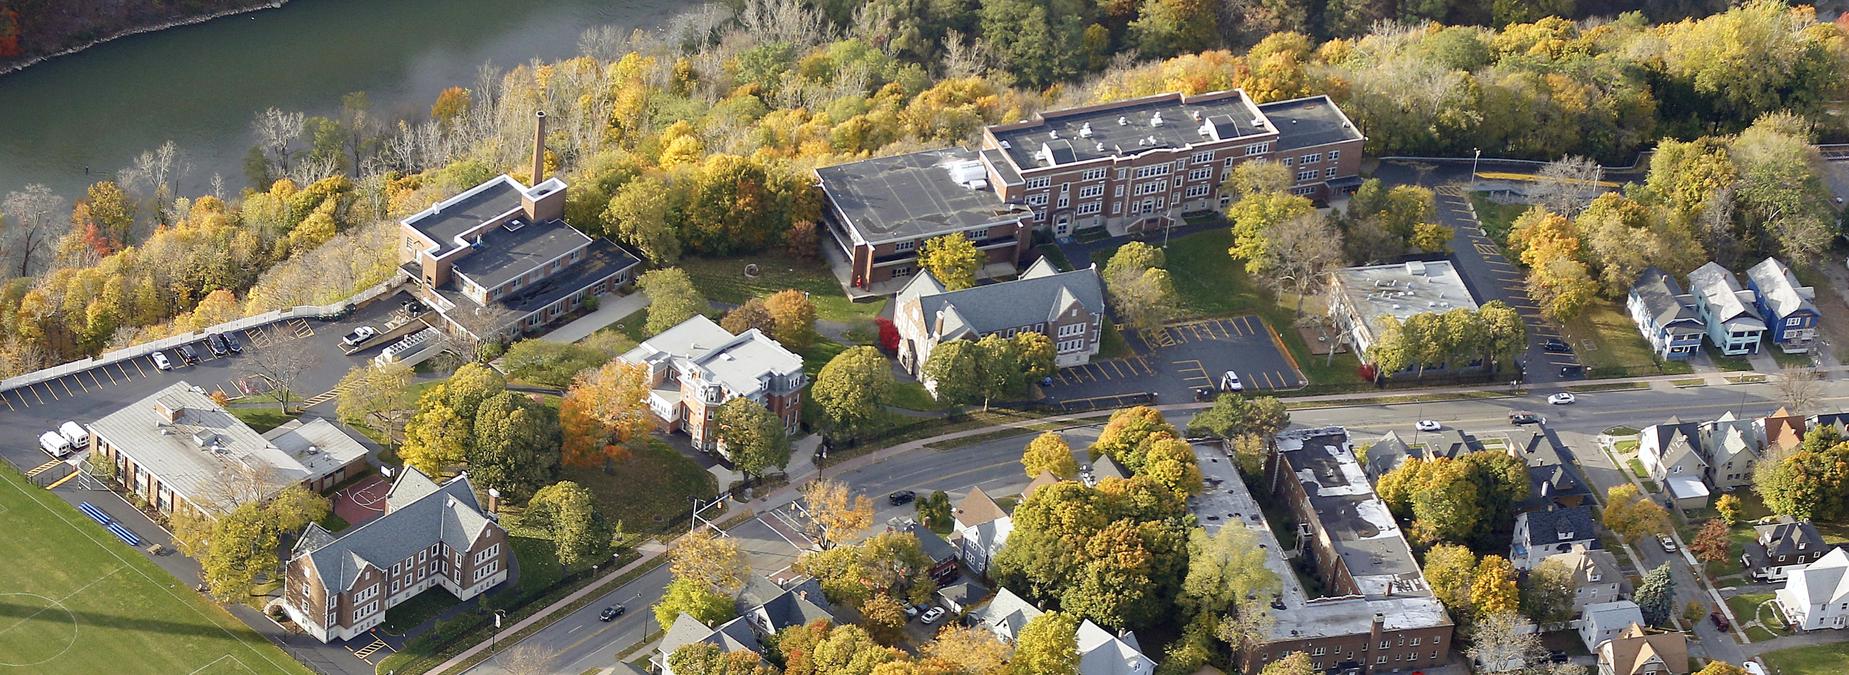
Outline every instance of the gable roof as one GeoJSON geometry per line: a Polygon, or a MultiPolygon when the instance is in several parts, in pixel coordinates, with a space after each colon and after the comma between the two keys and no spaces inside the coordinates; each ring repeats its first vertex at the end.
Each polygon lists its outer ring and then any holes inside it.
{"type": "Polygon", "coordinates": [[[1132,633],[1126,632],[1123,637],[1115,635],[1085,618],[1076,630],[1076,641],[1079,658],[1079,674],[1084,675],[1145,675],[1153,671],[1154,661],[1143,654],[1132,633]]]}
{"type": "Polygon", "coordinates": [[[1792,571],[1787,577],[1786,588],[1801,605],[1824,605],[1849,601],[1849,553],[1839,546],[1828,553],[1821,559],[1803,568],[1792,571]]]}
{"type": "Polygon", "coordinates": [[[1701,449],[1705,451],[1707,461],[1712,465],[1724,463],[1742,454],[1757,456],[1758,452],[1755,432],[1751,421],[1738,419],[1730,409],[1719,418],[1701,425],[1702,442],[1701,449]]]}
{"type": "MultiPolygon", "coordinates": [[[[1555,508],[1518,514],[1518,519],[1526,519],[1528,539],[1531,546],[1537,549],[1575,541],[1596,540],[1597,536],[1590,507],[1584,506],[1566,508],[1555,508]]],[[[1571,550],[1569,546],[1557,550],[1571,550]]]]}
{"type": "Polygon", "coordinates": [[[992,631],[1005,640],[1012,641],[1026,625],[1032,619],[1041,615],[1043,611],[1005,587],[1000,589],[991,601],[969,614],[990,627],[992,631]]]}
{"type": "Polygon", "coordinates": [[[1642,305],[1652,324],[1657,328],[1678,322],[1700,325],[1702,320],[1692,307],[1693,300],[1672,277],[1656,267],[1649,267],[1642,272],[1629,291],[1642,305]]]}
{"type": "Polygon", "coordinates": [[[1016,280],[980,285],[948,292],[926,271],[902,290],[899,297],[901,306],[907,299],[916,298],[926,330],[941,341],[1052,321],[1074,302],[1095,315],[1105,312],[1103,285],[1094,266],[1063,273],[1057,271],[1042,257],[1016,280]]]}
{"type": "Polygon", "coordinates": [[[753,613],[761,612],[763,624],[758,627],[773,634],[789,627],[807,625],[818,620],[825,620],[835,624],[838,620],[831,605],[826,599],[818,581],[813,578],[809,578],[763,600],[747,610],[753,613]]]}
{"type": "Polygon", "coordinates": [[[1425,444],[1425,459],[1445,458],[1456,459],[1473,451],[1476,446],[1475,439],[1458,429],[1449,428],[1435,434],[1433,440],[1425,444]]]}
{"type": "Polygon", "coordinates": [[[987,598],[991,592],[989,588],[978,582],[970,580],[966,580],[938,589],[937,596],[959,607],[968,608],[973,606],[987,598]]]}
{"type": "Polygon", "coordinates": [[[1772,555],[1795,555],[1804,552],[1822,550],[1825,545],[1824,539],[1814,525],[1809,521],[1784,519],[1779,522],[1755,526],[1755,541],[1764,546],[1766,552],[1772,555]]]}
{"type": "Polygon", "coordinates": [[[1799,446],[1807,429],[1807,420],[1802,416],[1793,414],[1781,406],[1777,411],[1759,420],[1760,434],[1768,445],[1784,449],[1790,449],[1799,446]]]}
{"type": "Polygon", "coordinates": [[[1642,431],[1646,440],[1654,441],[1649,446],[1657,453],[1660,463],[1666,466],[1680,463],[1682,459],[1693,458],[1697,464],[1703,466],[1707,465],[1705,454],[1701,449],[1701,424],[1696,422],[1683,422],[1672,416],[1668,421],[1648,427],[1642,431]]]}
{"type": "Polygon", "coordinates": [[[1093,472],[1096,480],[1101,481],[1110,478],[1121,478],[1126,479],[1131,476],[1131,472],[1119,462],[1108,455],[1102,455],[1093,462],[1093,472]]]}
{"type": "Polygon", "coordinates": [[[1747,277],[1763,303],[1779,319],[1803,312],[1818,313],[1813,301],[1815,293],[1813,288],[1800,285],[1796,277],[1787,266],[1776,258],[1769,257],[1747,270],[1747,277]]]}
{"type": "Polygon", "coordinates": [[[708,627],[687,613],[679,614],[658,645],[658,651],[663,663],[679,649],[690,644],[703,643],[713,644],[725,653],[743,651],[760,652],[762,646],[744,617],[735,618],[717,627],[708,627]]]}
{"type": "Polygon", "coordinates": [[[1710,261],[1689,274],[1689,281],[1692,294],[1704,298],[1710,309],[1711,315],[1717,320],[1731,324],[1737,329],[1764,329],[1765,325],[1755,308],[1742,295],[1752,294],[1741,286],[1734,274],[1717,263],[1710,261]]]}
{"type": "Polygon", "coordinates": [[[1572,572],[1577,585],[1621,583],[1623,579],[1622,572],[1615,557],[1608,551],[1597,549],[1589,549],[1582,545],[1575,545],[1568,551],[1547,556],[1542,562],[1555,561],[1564,565],[1572,572]]]}
{"type": "Polygon", "coordinates": [[[1007,517],[1008,513],[979,487],[972,487],[968,495],[958,503],[955,512],[955,521],[959,530],[966,529],[1007,517]]]}
{"type": "Polygon", "coordinates": [[[1628,599],[1609,602],[1588,604],[1583,609],[1582,620],[1591,623],[1595,634],[1602,633],[1618,626],[1626,626],[1643,623],[1640,607],[1628,599]]]}
{"type": "Polygon", "coordinates": [[[912,526],[909,531],[917,538],[921,551],[935,563],[956,558],[956,549],[935,533],[926,528],[919,526],[912,526]]]}
{"type": "Polygon", "coordinates": [[[319,545],[307,550],[299,545],[292,558],[309,555],[322,586],[333,592],[346,591],[366,564],[383,570],[440,541],[456,551],[467,551],[492,522],[481,513],[466,473],[439,485],[414,468],[406,466],[388,494],[385,514],[332,539],[315,538],[319,545]]]}
{"type": "Polygon", "coordinates": [[[1371,476],[1377,479],[1401,465],[1411,453],[1409,446],[1392,430],[1366,448],[1366,469],[1371,476]]]}
{"type": "Polygon", "coordinates": [[[1049,471],[1043,471],[1040,474],[1034,477],[1023,490],[1022,498],[1025,499],[1030,496],[1039,489],[1046,486],[1058,483],[1062,480],[1049,471]]]}
{"type": "Polygon", "coordinates": [[[1663,633],[1647,634],[1639,623],[1633,623],[1615,638],[1601,646],[1599,656],[1601,663],[1610,664],[1612,672],[1618,675],[1632,675],[1643,670],[1645,665],[1654,663],[1671,673],[1686,673],[1688,656],[1686,637],[1680,633],[1663,633]]]}

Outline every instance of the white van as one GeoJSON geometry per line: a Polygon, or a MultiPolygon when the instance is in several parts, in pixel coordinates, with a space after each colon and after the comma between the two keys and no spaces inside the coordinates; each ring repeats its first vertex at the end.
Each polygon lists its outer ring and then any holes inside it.
{"type": "Polygon", "coordinates": [[[87,449],[90,443],[90,434],[88,430],[74,421],[68,421],[59,426],[59,432],[62,437],[67,440],[73,449],[87,449]]]}
{"type": "Polygon", "coordinates": [[[47,431],[39,437],[39,441],[42,449],[54,458],[62,459],[72,453],[72,445],[60,433],[47,431]]]}

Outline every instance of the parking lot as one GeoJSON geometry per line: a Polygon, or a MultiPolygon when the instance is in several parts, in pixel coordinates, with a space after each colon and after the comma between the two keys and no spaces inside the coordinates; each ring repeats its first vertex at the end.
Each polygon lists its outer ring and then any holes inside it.
{"type": "MultiPolygon", "coordinates": [[[[107,364],[0,393],[0,457],[27,473],[51,463],[51,457],[38,448],[37,436],[69,420],[87,424],[181,380],[210,394],[220,391],[233,400],[265,392],[272,386],[258,374],[251,361],[268,350],[291,350],[301,355],[304,366],[293,388],[297,400],[311,405],[331,402],[333,389],[351,367],[364,363],[377,349],[349,355],[341,348],[341,337],[359,325],[381,326],[407,296],[398,293],[358,309],[346,318],[329,321],[292,318],[234,333],[241,343],[241,352],[218,356],[201,340],[190,343],[198,362],[188,365],[175,348],[162,351],[172,370],[160,370],[151,354],[107,364]]],[[[72,455],[67,461],[77,462],[82,453],[72,455]]]]}
{"type": "Polygon", "coordinates": [[[1281,352],[1277,338],[1259,316],[1238,316],[1175,323],[1155,329],[1124,334],[1133,355],[1060,369],[1045,390],[1050,400],[1070,410],[1095,409],[1154,402],[1175,402],[1192,400],[1197,389],[1219,387],[1230,371],[1245,391],[1256,392],[1301,388],[1307,384],[1302,372],[1281,352]]]}

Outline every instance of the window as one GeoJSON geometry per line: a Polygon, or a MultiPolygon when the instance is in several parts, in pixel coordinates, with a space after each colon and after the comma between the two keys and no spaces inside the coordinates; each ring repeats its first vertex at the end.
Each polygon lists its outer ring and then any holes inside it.
{"type": "Polygon", "coordinates": [[[1212,177],[1213,172],[1212,167],[1202,167],[1189,171],[1187,178],[1190,181],[1199,181],[1206,180],[1212,177]]]}
{"type": "Polygon", "coordinates": [[[1384,650],[1388,650],[1391,646],[1391,642],[1386,640],[1380,641],[1379,649],[1384,650]]]}
{"type": "Polygon", "coordinates": [[[1045,212],[1041,209],[1033,209],[1033,220],[1036,222],[1045,222],[1045,212]]]}
{"type": "Polygon", "coordinates": [[[1121,198],[1124,196],[1125,188],[1124,184],[1119,184],[1114,187],[1113,194],[1114,198],[1121,198]]]}
{"type": "Polygon", "coordinates": [[[914,272],[913,268],[909,266],[900,266],[892,269],[891,274],[893,278],[902,278],[911,276],[914,272]]]}
{"type": "Polygon", "coordinates": [[[1157,176],[1164,176],[1170,174],[1173,168],[1171,164],[1162,164],[1158,165],[1137,168],[1135,172],[1135,177],[1139,179],[1157,176]]]}
{"type": "Polygon", "coordinates": [[[1060,185],[1059,192],[1060,194],[1064,195],[1069,193],[1070,183],[1063,183],[1060,185]]]}
{"type": "Polygon", "coordinates": [[[1092,215],[1100,213],[1101,209],[1101,203],[1096,201],[1080,203],[1077,208],[1076,213],[1080,215],[1092,215]]]}
{"type": "Polygon", "coordinates": [[[1412,637],[1409,642],[1409,646],[1418,647],[1421,643],[1421,637],[1412,637]]]}
{"type": "Polygon", "coordinates": [[[1028,179],[1026,182],[1027,189],[1043,189],[1050,186],[1050,177],[1034,177],[1028,179]]]}
{"type": "Polygon", "coordinates": [[[1161,192],[1167,189],[1165,181],[1150,181],[1135,185],[1134,192],[1134,196],[1141,196],[1161,192]]]}
{"type": "Polygon", "coordinates": [[[417,561],[420,563],[424,562],[429,551],[427,550],[419,550],[417,557],[417,561]]]}
{"type": "Polygon", "coordinates": [[[1083,175],[1082,180],[1089,181],[1103,180],[1106,176],[1106,169],[1101,167],[1086,170],[1083,175]]]}
{"type": "Polygon", "coordinates": [[[478,564],[497,555],[501,544],[497,543],[477,553],[474,558],[474,562],[478,564]]]}
{"type": "Polygon", "coordinates": [[[1070,337],[1084,334],[1086,324],[1070,324],[1061,326],[1057,330],[1058,337],[1070,337]]]}
{"type": "Polygon", "coordinates": [[[1312,164],[1320,161],[1322,156],[1321,153],[1310,153],[1302,156],[1301,161],[1302,164],[1312,164]]]}
{"type": "Polygon", "coordinates": [[[1027,196],[1026,201],[1029,205],[1036,206],[1045,206],[1048,202],[1048,196],[1045,194],[1033,194],[1027,196]]]}
{"type": "Polygon", "coordinates": [[[379,608],[379,601],[374,601],[359,608],[355,615],[355,619],[367,617],[377,612],[379,608]]]}
{"type": "Polygon", "coordinates": [[[1378,664],[1386,664],[1388,661],[1388,656],[1383,654],[1378,656],[1376,662],[1378,664]]]}
{"type": "Polygon", "coordinates": [[[1178,176],[1173,179],[1173,188],[1178,189],[1182,187],[1183,183],[1183,177],[1178,176]]]}
{"type": "Polygon", "coordinates": [[[1327,167],[1324,172],[1324,178],[1334,178],[1337,174],[1337,167],[1327,167]]]}
{"type": "Polygon", "coordinates": [[[1297,195],[1308,195],[1316,191],[1315,186],[1303,186],[1301,187],[1296,187],[1292,188],[1291,193],[1297,195]]]}
{"type": "Polygon", "coordinates": [[[1069,207],[1070,203],[1070,199],[1069,195],[1062,193],[1059,197],[1057,204],[1057,208],[1063,209],[1069,207]]]}
{"type": "Polygon", "coordinates": [[[1059,341],[1056,345],[1056,351],[1059,353],[1068,353],[1078,351],[1083,349],[1083,340],[1079,339],[1059,341]]]}
{"type": "Polygon", "coordinates": [[[1296,173],[1296,180],[1300,182],[1315,179],[1317,175],[1317,171],[1314,169],[1307,169],[1296,173]]]}
{"type": "Polygon", "coordinates": [[[1125,179],[1129,170],[1125,168],[1118,168],[1116,172],[1116,179],[1120,181],[1125,179]]]}
{"type": "Polygon", "coordinates": [[[494,560],[483,566],[478,567],[475,571],[471,583],[479,581],[497,572],[499,568],[499,560],[494,560]]]}
{"type": "Polygon", "coordinates": [[[1036,323],[1033,329],[1036,332],[1045,333],[1045,326],[1044,322],[1040,323],[1036,323]]]}
{"type": "Polygon", "coordinates": [[[1314,647],[1311,652],[1311,656],[1322,656],[1326,654],[1326,649],[1322,647],[1314,647]]]}
{"type": "Polygon", "coordinates": [[[1289,157],[1284,157],[1282,160],[1283,165],[1288,167],[1293,165],[1293,158],[1289,157]]]}
{"type": "Polygon", "coordinates": [[[1246,153],[1248,156],[1264,154],[1270,152],[1270,143],[1259,143],[1250,145],[1246,147],[1246,153]]]}
{"type": "Polygon", "coordinates": [[[1223,165],[1225,169],[1229,170],[1234,166],[1235,158],[1231,157],[1227,157],[1224,161],[1223,165]]]}
{"type": "Polygon", "coordinates": [[[394,564],[391,569],[390,576],[395,577],[399,575],[401,569],[400,564],[394,564]]]}
{"type": "Polygon", "coordinates": [[[1201,164],[1210,163],[1214,157],[1214,153],[1211,151],[1204,151],[1193,154],[1192,162],[1196,164],[1201,164]]]}
{"type": "Polygon", "coordinates": [[[1188,198],[1197,198],[1207,196],[1211,190],[1211,184],[1198,184],[1188,186],[1185,195],[1188,198]]]}
{"type": "Polygon", "coordinates": [[[377,596],[380,590],[380,584],[375,583],[355,593],[353,602],[357,604],[371,599],[377,596]]]}
{"type": "Polygon", "coordinates": [[[1340,156],[1340,150],[1331,150],[1327,153],[1329,161],[1334,162],[1338,160],[1340,156]]]}
{"type": "Polygon", "coordinates": [[[1786,325],[1789,326],[1794,327],[1802,325],[1803,321],[1802,317],[1793,317],[1786,319],[1786,325]]]}
{"type": "Polygon", "coordinates": [[[1090,185],[1081,187],[1078,196],[1082,199],[1099,197],[1103,195],[1104,189],[1102,185],[1090,185]]]}
{"type": "Polygon", "coordinates": [[[398,580],[394,579],[391,584],[391,593],[396,594],[400,589],[400,583],[398,580]]]}

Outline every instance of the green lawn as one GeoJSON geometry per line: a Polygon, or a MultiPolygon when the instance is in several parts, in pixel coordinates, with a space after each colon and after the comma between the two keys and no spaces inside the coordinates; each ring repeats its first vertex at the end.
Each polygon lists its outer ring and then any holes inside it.
{"type": "Polygon", "coordinates": [[[1708,355],[1711,361],[1719,370],[1732,372],[1749,371],[1755,369],[1745,356],[1729,356],[1710,351],[1708,355]]]}
{"type": "Polygon", "coordinates": [[[1571,343],[1580,362],[1590,368],[1592,377],[1615,377],[1666,374],[1684,374],[1694,372],[1686,362],[1672,361],[1658,364],[1651,349],[1634,324],[1615,301],[1598,299],[1588,305],[1583,314],[1561,327],[1563,338],[1571,343]]]}
{"type": "Polygon", "coordinates": [[[194,673],[311,672],[268,641],[196,593],[65,502],[30,483],[10,468],[0,468],[0,512],[7,536],[0,538],[0,554],[8,563],[0,581],[0,660],[22,672],[51,673],[147,672],[194,673]]]}
{"type": "Polygon", "coordinates": [[[938,401],[925,389],[923,385],[915,381],[900,381],[894,389],[891,405],[900,408],[919,411],[940,411],[950,407],[938,401]]]}
{"type": "Polygon", "coordinates": [[[808,292],[816,307],[818,319],[847,322],[857,319],[869,319],[882,309],[883,302],[855,303],[848,299],[825,262],[796,260],[779,254],[759,254],[748,256],[725,258],[688,258],[681,261],[681,268],[688,273],[695,285],[710,301],[739,304],[753,297],[764,297],[791,288],[808,292]],[[744,266],[754,263],[760,268],[757,278],[745,278],[744,266]]]}
{"type": "Polygon", "coordinates": [[[1046,258],[1062,271],[1071,271],[1073,268],[1071,261],[1067,258],[1062,250],[1055,244],[1049,243],[1045,244],[1041,244],[1036,247],[1039,253],[1046,258]]]}
{"type": "Polygon", "coordinates": [[[267,432],[296,417],[286,414],[270,404],[258,406],[235,406],[228,409],[232,414],[259,433],[267,432]]]}
{"type": "Polygon", "coordinates": [[[1827,675],[1841,673],[1845,663],[1849,663],[1849,643],[1838,642],[1825,644],[1791,648],[1768,652],[1761,655],[1772,671],[1781,675],[1827,675]]]}
{"type": "Polygon", "coordinates": [[[1619,453],[1632,453],[1636,452],[1639,446],[1639,440],[1634,438],[1619,440],[1614,443],[1614,449],[1619,453]]]}
{"type": "Polygon", "coordinates": [[[1807,368],[1815,366],[1811,353],[1787,353],[1776,347],[1768,346],[1766,352],[1770,354],[1781,368],[1793,367],[1798,368],[1807,368]]]}
{"type": "Polygon", "coordinates": [[[630,534],[659,531],[672,519],[677,518],[691,508],[691,497],[712,498],[717,490],[714,478],[699,466],[659,440],[651,438],[623,459],[613,461],[604,468],[564,468],[559,478],[576,482],[588,488],[597,496],[602,512],[623,524],[624,531],[630,534]]]}
{"type": "Polygon", "coordinates": [[[1470,198],[1485,235],[1492,239],[1499,247],[1507,242],[1507,233],[1511,229],[1513,221],[1529,208],[1527,205],[1498,203],[1485,198],[1482,194],[1473,192],[1470,198]]]}

